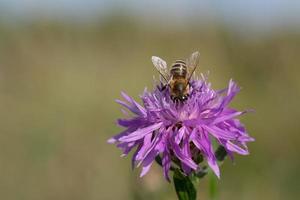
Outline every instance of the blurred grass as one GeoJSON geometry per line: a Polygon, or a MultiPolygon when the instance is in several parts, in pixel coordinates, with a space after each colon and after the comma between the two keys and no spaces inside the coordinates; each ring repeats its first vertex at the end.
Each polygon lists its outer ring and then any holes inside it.
{"type": "MultiPolygon", "coordinates": [[[[227,159],[221,170],[221,179],[218,183],[220,199],[296,199],[299,195],[298,184],[300,163],[299,158],[299,123],[300,111],[299,107],[300,89],[299,69],[300,35],[293,31],[285,30],[274,32],[264,37],[248,37],[240,35],[218,23],[203,26],[171,27],[167,28],[143,25],[128,19],[112,18],[104,23],[82,26],[49,21],[39,21],[18,26],[0,25],[0,32],[0,197],[4,199],[175,199],[175,193],[172,186],[163,180],[161,169],[155,165],[148,176],[142,179],[138,178],[138,170],[131,172],[129,158],[120,158],[120,151],[113,146],[106,143],[107,139],[121,130],[114,123],[121,113],[114,99],[119,98],[122,90],[137,98],[145,86],[152,88],[152,77],[157,74],[150,61],[151,55],[157,55],[171,62],[175,59],[185,57],[195,50],[199,50],[201,54],[200,66],[197,73],[210,71],[210,80],[215,88],[225,87],[231,77],[235,79],[243,88],[232,105],[240,109],[252,108],[257,111],[242,118],[252,136],[256,138],[256,142],[249,144],[251,155],[246,157],[237,156],[234,165],[227,159]]],[[[208,199],[208,183],[206,179],[199,187],[199,199],[208,199]]]]}

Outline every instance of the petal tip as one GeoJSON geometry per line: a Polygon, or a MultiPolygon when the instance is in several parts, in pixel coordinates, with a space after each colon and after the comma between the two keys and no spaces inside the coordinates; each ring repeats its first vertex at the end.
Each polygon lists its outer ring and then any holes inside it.
{"type": "Polygon", "coordinates": [[[117,140],[113,138],[111,138],[107,140],[107,143],[112,144],[114,144],[117,140]]]}

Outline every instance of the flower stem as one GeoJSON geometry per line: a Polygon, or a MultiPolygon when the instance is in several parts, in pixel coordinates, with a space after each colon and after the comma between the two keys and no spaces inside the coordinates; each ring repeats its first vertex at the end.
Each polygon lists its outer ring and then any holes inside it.
{"type": "Polygon", "coordinates": [[[213,170],[209,170],[209,196],[210,198],[208,199],[212,200],[216,200],[217,198],[218,193],[217,188],[217,179],[213,172],[211,171],[213,170]]]}
{"type": "Polygon", "coordinates": [[[177,196],[179,200],[196,200],[197,192],[189,176],[187,176],[183,175],[181,171],[178,169],[177,169],[174,171],[173,180],[177,196]]]}

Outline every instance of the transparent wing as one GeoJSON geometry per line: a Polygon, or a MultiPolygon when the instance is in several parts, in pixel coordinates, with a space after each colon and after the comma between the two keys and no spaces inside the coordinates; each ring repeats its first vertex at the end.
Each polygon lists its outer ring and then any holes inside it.
{"type": "Polygon", "coordinates": [[[189,81],[197,67],[199,62],[200,54],[197,50],[196,52],[195,52],[188,58],[186,63],[187,63],[188,76],[186,77],[188,77],[188,81],[189,81]]]}
{"type": "Polygon", "coordinates": [[[169,73],[169,71],[167,67],[167,63],[162,59],[158,57],[154,56],[152,56],[152,62],[154,66],[158,71],[163,78],[166,82],[167,83],[168,83],[170,78],[169,73]]]}

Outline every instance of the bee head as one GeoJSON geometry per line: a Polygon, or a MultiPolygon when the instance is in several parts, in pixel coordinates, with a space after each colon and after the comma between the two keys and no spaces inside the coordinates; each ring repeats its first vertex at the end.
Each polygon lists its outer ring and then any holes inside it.
{"type": "Polygon", "coordinates": [[[184,96],[179,96],[178,99],[182,102],[186,100],[187,100],[187,96],[183,95],[184,96]]]}
{"type": "Polygon", "coordinates": [[[171,96],[171,98],[175,103],[182,102],[186,101],[188,98],[188,96],[186,95],[181,95],[179,96],[171,96]]]}

